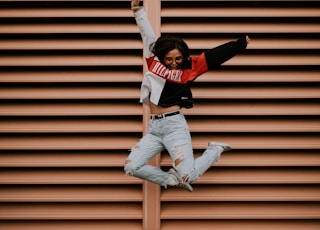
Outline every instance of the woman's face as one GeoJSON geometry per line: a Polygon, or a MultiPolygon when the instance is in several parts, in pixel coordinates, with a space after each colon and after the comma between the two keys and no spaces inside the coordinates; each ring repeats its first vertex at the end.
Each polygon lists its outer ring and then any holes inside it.
{"type": "Polygon", "coordinates": [[[164,63],[167,68],[172,69],[179,69],[183,62],[183,57],[181,52],[177,49],[173,49],[166,54],[164,58],[164,63]]]}

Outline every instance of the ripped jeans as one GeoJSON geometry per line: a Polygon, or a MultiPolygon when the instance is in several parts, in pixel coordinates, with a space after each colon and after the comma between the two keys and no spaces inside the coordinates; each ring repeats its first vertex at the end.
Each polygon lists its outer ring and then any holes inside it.
{"type": "Polygon", "coordinates": [[[215,162],[219,160],[222,150],[213,146],[209,146],[200,157],[194,159],[190,132],[184,115],[182,113],[160,119],[150,120],[147,134],[132,148],[125,165],[125,173],[157,184],[167,187],[167,184],[169,173],[164,171],[157,167],[147,164],[150,159],[165,149],[167,150],[172,160],[174,167],[182,178],[186,178],[185,181],[191,183],[195,181],[215,162]]]}

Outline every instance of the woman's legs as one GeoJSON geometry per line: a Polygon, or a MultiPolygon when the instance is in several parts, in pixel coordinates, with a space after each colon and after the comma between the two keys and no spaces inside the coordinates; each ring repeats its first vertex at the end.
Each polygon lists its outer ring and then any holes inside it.
{"type": "Polygon", "coordinates": [[[173,163],[173,167],[178,173],[184,182],[192,183],[196,181],[200,176],[210,168],[212,164],[218,161],[220,157],[222,152],[230,150],[230,146],[227,144],[216,142],[210,142],[208,147],[201,156],[194,160],[191,137],[188,125],[183,115],[176,116],[171,118],[167,118],[166,127],[167,134],[165,136],[164,144],[170,155],[172,159],[173,163]]]}
{"type": "Polygon", "coordinates": [[[213,164],[219,160],[222,153],[222,152],[230,150],[231,148],[229,144],[222,143],[216,142],[210,142],[208,147],[201,156],[196,159],[195,162],[195,172],[190,179],[190,183],[194,182],[209,169],[212,165],[213,164]]]}
{"type": "Polygon", "coordinates": [[[183,115],[179,113],[179,115],[172,117],[167,118],[166,127],[166,133],[164,141],[164,145],[168,151],[173,162],[173,167],[179,174],[182,181],[187,182],[189,181],[190,175],[194,173],[195,167],[195,163],[193,154],[192,143],[190,132],[186,121],[183,115]]]}
{"type": "Polygon", "coordinates": [[[165,187],[167,183],[169,174],[163,171],[159,168],[151,165],[146,165],[153,157],[164,149],[164,147],[161,142],[161,138],[155,135],[148,133],[137,143],[137,145],[132,148],[130,153],[125,163],[125,172],[130,175],[146,180],[147,180],[165,187]]]}

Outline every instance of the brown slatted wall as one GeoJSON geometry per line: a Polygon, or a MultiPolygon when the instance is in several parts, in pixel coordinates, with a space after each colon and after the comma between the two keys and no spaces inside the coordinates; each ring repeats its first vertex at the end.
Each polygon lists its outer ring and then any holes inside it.
{"type": "MultiPolygon", "coordinates": [[[[154,230],[160,221],[162,230],[179,229],[247,229],[275,230],[296,229],[316,230],[320,228],[319,188],[320,142],[319,134],[320,58],[320,1],[161,1],[161,33],[177,33],[185,38],[194,54],[235,38],[243,33],[249,33],[253,40],[246,53],[231,60],[218,71],[210,72],[198,79],[193,88],[196,107],[185,112],[191,128],[196,156],[200,154],[211,140],[230,142],[235,149],[224,154],[219,162],[213,167],[195,184],[193,193],[173,189],[161,190],[158,200],[153,186],[148,187],[139,180],[123,175],[123,162],[130,148],[138,139],[145,128],[143,117],[146,113],[138,102],[140,81],[142,76],[142,47],[139,34],[129,9],[131,3],[127,1],[0,1],[0,185],[0,230],[30,229],[141,229],[154,230]],[[151,211],[155,212],[160,204],[160,213],[150,213],[143,207],[152,207],[151,211]],[[155,217],[160,220],[153,223],[155,217]]],[[[156,0],[146,0],[153,24],[156,17],[156,0]]],[[[162,168],[168,168],[172,162],[164,152],[160,161],[162,168]]]]}
{"type": "MultiPolygon", "coordinates": [[[[231,143],[234,149],[223,154],[220,161],[205,174],[201,178],[194,186],[194,192],[190,193],[177,190],[163,190],[161,194],[161,225],[163,230],[192,229],[254,230],[259,229],[320,229],[320,208],[319,204],[320,196],[320,156],[319,152],[320,144],[320,106],[319,102],[320,92],[320,55],[320,1],[162,1],[162,33],[175,33],[185,38],[194,54],[198,54],[204,49],[209,49],[246,33],[250,34],[253,40],[247,51],[228,62],[218,71],[209,72],[196,81],[193,92],[197,102],[193,109],[184,111],[190,124],[196,156],[201,154],[209,141],[214,140],[231,143]]],[[[162,165],[168,167],[171,163],[167,155],[163,154],[162,165]]]]}
{"type": "Polygon", "coordinates": [[[140,82],[142,77],[142,43],[132,15],[129,1],[0,1],[0,85],[0,130],[1,134],[0,143],[1,186],[0,195],[0,229],[93,229],[141,229],[143,218],[142,208],[143,204],[142,181],[126,176],[123,171],[123,163],[128,153],[128,149],[142,136],[142,107],[138,104],[140,82]]]}

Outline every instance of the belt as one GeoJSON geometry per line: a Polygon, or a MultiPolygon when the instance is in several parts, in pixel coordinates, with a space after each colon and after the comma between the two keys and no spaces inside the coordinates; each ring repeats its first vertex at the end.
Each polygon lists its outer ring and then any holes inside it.
{"type": "Polygon", "coordinates": [[[176,111],[167,113],[159,114],[152,114],[150,115],[150,119],[155,120],[161,119],[167,117],[175,115],[180,114],[180,111],[176,111]]]}

